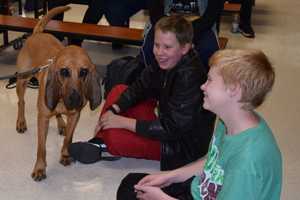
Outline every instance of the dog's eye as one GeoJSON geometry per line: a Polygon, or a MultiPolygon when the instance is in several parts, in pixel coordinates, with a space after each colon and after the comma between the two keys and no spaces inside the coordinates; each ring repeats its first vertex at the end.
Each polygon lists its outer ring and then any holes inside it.
{"type": "Polygon", "coordinates": [[[70,72],[68,68],[63,68],[61,69],[60,70],[60,75],[63,77],[70,77],[70,72]]]}
{"type": "Polygon", "coordinates": [[[81,70],[80,68],[79,77],[83,78],[87,76],[88,72],[88,69],[84,68],[82,68],[81,70]]]}

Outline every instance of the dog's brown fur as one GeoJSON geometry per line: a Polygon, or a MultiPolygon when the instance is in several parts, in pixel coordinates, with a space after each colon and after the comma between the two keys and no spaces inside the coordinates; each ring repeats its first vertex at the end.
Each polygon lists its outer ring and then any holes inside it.
{"type": "MultiPolygon", "coordinates": [[[[56,116],[57,120],[59,133],[65,136],[61,152],[60,164],[68,165],[72,162],[68,152],[68,146],[72,141],[73,133],[79,119],[81,109],[85,106],[88,100],[92,110],[96,108],[101,102],[101,93],[100,80],[96,73],[96,69],[87,54],[82,48],[75,46],[70,46],[64,47],[56,38],[49,34],[42,32],[45,26],[52,17],[69,9],[66,5],[52,9],[46,16],[41,19],[35,28],[32,35],[26,41],[18,56],[17,61],[18,72],[22,72],[40,66],[46,65],[49,59],[53,59],[47,70],[43,70],[36,75],[40,84],[39,89],[37,106],[38,108],[38,138],[37,159],[33,171],[31,175],[34,180],[39,181],[46,178],[46,140],[50,117],[56,116]],[[63,121],[62,114],[67,115],[67,124],[63,121]]],[[[18,112],[16,130],[20,133],[26,132],[27,128],[25,117],[25,108],[24,96],[28,79],[17,79],[17,94],[19,99],[18,106],[18,112]]]]}

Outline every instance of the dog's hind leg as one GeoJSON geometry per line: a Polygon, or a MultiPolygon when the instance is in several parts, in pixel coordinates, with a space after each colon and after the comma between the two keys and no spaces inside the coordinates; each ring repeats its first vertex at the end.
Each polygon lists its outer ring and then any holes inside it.
{"type": "Polygon", "coordinates": [[[73,134],[80,117],[80,113],[78,112],[75,113],[71,115],[68,115],[67,121],[67,125],[66,134],[64,139],[63,144],[61,151],[61,156],[60,163],[65,166],[71,164],[72,160],[69,154],[68,149],[69,146],[72,142],[73,134]]]}
{"type": "Polygon", "coordinates": [[[27,85],[27,80],[25,79],[17,79],[16,87],[16,91],[18,98],[18,113],[16,125],[16,129],[18,133],[24,133],[27,129],[26,121],[25,116],[25,103],[24,98],[27,85]]]}
{"type": "Polygon", "coordinates": [[[58,130],[59,135],[61,135],[65,136],[66,134],[66,125],[64,120],[61,114],[57,114],[56,117],[57,122],[58,130]]]}

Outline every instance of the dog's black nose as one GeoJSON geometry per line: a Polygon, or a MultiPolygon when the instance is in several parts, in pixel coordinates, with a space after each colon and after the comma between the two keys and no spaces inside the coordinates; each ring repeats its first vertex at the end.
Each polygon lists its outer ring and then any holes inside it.
{"type": "Polygon", "coordinates": [[[67,109],[71,109],[69,110],[79,108],[82,106],[82,99],[80,95],[76,90],[72,89],[72,91],[67,100],[66,105],[67,109]]]}

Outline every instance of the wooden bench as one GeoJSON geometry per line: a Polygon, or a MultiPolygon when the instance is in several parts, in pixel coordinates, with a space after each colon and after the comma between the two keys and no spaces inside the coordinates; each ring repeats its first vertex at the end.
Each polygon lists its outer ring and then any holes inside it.
{"type": "MultiPolygon", "coordinates": [[[[116,42],[133,45],[142,45],[143,39],[143,30],[141,29],[122,27],[118,27],[101,25],[87,24],[72,22],[65,22],[53,20],[47,24],[45,28],[45,32],[56,33],[54,34],[65,36],[72,38],[77,38],[95,40],[99,41],[116,42]]],[[[32,32],[34,28],[38,21],[38,19],[30,18],[25,18],[17,16],[0,15],[0,30],[8,30],[20,32],[32,32]]],[[[226,37],[220,39],[221,48],[225,48],[227,41],[226,37]]]]}
{"type": "MultiPolygon", "coordinates": [[[[81,38],[93,40],[105,41],[112,42],[114,41],[127,44],[136,45],[142,45],[143,31],[144,30],[140,29],[121,27],[117,27],[101,25],[85,24],[81,23],[69,22],[64,22],[53,20],[47,24],[44,31],[73,38],[81,38]]],[[[8,30],[20,32],[32,32],[34,28],[38,21],[38,19],[30,18],[25,18],[17,16],[0,15],[0,29],[4,30],[8,30]]]]}
{"type": "Polygon", "coordinates": [[[227,1],[225,1],[223,11],[227,12],[238,13],[239,13],[241,8],[241,4],[235,3],[230,3],[227,1]]]}

